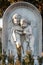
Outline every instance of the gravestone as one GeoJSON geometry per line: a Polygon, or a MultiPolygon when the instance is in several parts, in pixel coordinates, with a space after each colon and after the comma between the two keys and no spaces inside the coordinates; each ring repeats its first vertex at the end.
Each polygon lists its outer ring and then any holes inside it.
{"type": "MultiPolygon", "coordinates": [[[[6,51],[6,54],[9,54],[9,52],[12,53],[13,55],[16,55],[17,58],[16,52],[17,53],[16,46],[15,46],[15,42],[14,39],[12,38],[12,35],[15,29],[17,29],[18,32],[17,33],[19,33],[20,35],[17,34],[17,39],[20,42],[20,37],[21,37],[21,39],[23,42],[22,42],[22,45],[24,49],[26,49],[26,41],[23,41],[24,38],[26,38],[27,40],[29,40],[29,36],[28,39],[26,37],[23,37],[24,36],[23,34],[25,34],[21,32],[21,29],[22,29],[23,32],[24,32],[25,29],[25,32],[27,32],[27,33],[25,33],[26,36],[28,34],[29,35],[29,33],[28,32],[29,32],[29,30],[32,30],[32,36],[31,36],[31,40],[29,41],[29,48],[32,52],[33,55],[40,55],[42,51],[42,19],[39,11],[38,11],[38,9],[34,6],[32,4],[26,2],[18,2],[13,4],[7,8],[3,16],[3,29],[2,32],[3,34],[2,34],[2,53],[3,53],[3,50],[6,51]],[[26,24],[29,24],[31,22],[31,24],[29,28],[27,26],[26,29],[25,28],[21,28],[22,26],[20,26],[20,23],[19,26],[14,24],[14,22],[13,22],[13,17],[15,14],[18,14],[19,15],[22,17],[20,18],[20,22],[22,19],[25,19],[25,21],[24,22],[26,21],[26,24]],[[24,43],[24,46],[23,46],[23,43],[24,43]],[[19,33],[20,31],[21,33],[19,33]],[[18,30],[19,29],[19,31],[18,30]],[[17,29],[18,28],[18,29],[17,29]],[[27,31],[28,31],[28,32],[27,31]],[[22,35],[23,35],[23,36],[22,35]]],[[[14,34],[14,37],[16,34],[14,34]]],[[[18,20],[18,19],[17,20],[18,20]]],[[[16,23],[16,22],[15,22],[16,23]]],[[[22,22],[21,22],[22,23],[22,22]]],[[[24,23],[25,24],[25,23],[24,23]]],[[[29,26],[29,25],[28,25],[29,26]]],[[[24,26],[25,27],[25,26],[24,26]]],[[[30,32],[31,33],[31,32],[30,32]]],[[[25,50],[24,51],[25,51],[25,50]]]]}

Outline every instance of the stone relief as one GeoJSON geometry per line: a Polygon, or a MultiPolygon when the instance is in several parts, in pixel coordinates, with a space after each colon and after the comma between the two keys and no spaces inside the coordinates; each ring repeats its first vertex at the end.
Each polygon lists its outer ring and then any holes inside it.
{"type": "Polygon", "coordinates": [[[15,4],[14,4],[8,8],[4,14],[3,19],[3,24],[4,22],[3,27],[3,33],[2,37],[3,35],[2,44],[2,54],[4,49],[4,51],[5,51],[8,56],[10,54],[14,56],[14,63],[17,59],[21,59],[19,60],[22,62],[21,60],[23,60],[23,57],[24,59],[29,51],[30,54],[30,50],[33,57],[33,55],[36,56],[37,56],[41,54],[42,50],[42,41],[41,43],[42,39],[41,37],[43,36],[41,36],[42,32],[41,34],[42,29],[41,31],[42,27],[41,29],[42,25],[42,21],[41,16],[39,12],[36,7],[29,3],[23,2],[19,2],[15,4]]]}
{"type": "MultiPolygon", "coordinates": [[[[10,37],[11,44],[12,42],[14,46],[16,51],[15,54],[15,58],[17,59],[18,58],[16,46],[17,44],[17,47],[21,46],[22,48],[21,53],[22,51],[22,56],[23,58],[26,54],[27,49],[28,50],[32,51],[32,55],[34,52],[34,37],[32,33],[32,31],[31,22],[24,18],[22,18],[22,16],[16,13],[15,13],[12,18],[12,22],[14,25],[14,27],[12,27],[12,33],[10,37]]],[[[10,49],[9,49],[9,50],[13,51],[10,49]]],[[[14,49],[13,48],[13,50],[14,50],[14,49]]]]}

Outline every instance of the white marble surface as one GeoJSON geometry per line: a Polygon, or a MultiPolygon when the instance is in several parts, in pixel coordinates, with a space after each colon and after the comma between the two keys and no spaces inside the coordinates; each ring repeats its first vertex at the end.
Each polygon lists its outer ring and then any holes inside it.
{"type": "Polygon", "coordinates": [[[34,65],[39,65],[38,59],[36,55],[34,58],[34,65]]]}
{"type": "Polygon", "coordinates": [[[14,45],[11,44],[10,42],[9,45],[8,45],[8,38],[11,33],[11,29],[14,26],[12,22],[12,17],[16,13],[20,14],[22,16],[22,18],[25,18],[28,19],[29,21],[31,21],[31,26],[32,26],[33,35],[35,37],[35,42],[34,42],[34,53],[35,55],[40,55],[41,52],[42,52],[42,36],[41,35],[42,35],[42,32],[41,32],[42,31],[42,19],[41,16],[38,10],[37,10],[37,8],[31,4],[30,3],[26,3],[26,2],[21,2],[20,3],[18,2],[19,3],[14,4],[9,7],[4,14],[4,16],[3,16],[3,33],[2,36],[3,36],[3,41],[2,41],[3,43],[2,43],[2,51],[4,49],[6,51],[8,50],[8,46],[9,46],[9,48],[11,47],[12,51],[14,49],[14,45]],[[23,4],[25,4],[23,5],[23,4]],[[24,6],[25,5],[25,6],[24,6]]]}

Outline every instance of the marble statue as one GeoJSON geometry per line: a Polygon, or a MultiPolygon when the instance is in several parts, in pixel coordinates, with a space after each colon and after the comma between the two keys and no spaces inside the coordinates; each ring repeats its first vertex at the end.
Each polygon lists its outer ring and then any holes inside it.
{"type": "Polygon", "coordinates": [[[26,55],[26,50],[28,50],[32,51],[32,55],[34,52],[34,37],[32,33],[32,31],[31,22],[24,18],[25,19],[21,19],[20,24],[21,22],[21,26],[23,29],[23,33],[21,34],[25,34],[25,37],[23,43],[24,54],[26,55]]]}
{"type": "MultiPolygon", "coordinates": [[[[33,49],[34,50],[32,45],[31,44],[31,38],[34,38],[31,36],[33,36],[32,32],[31,21],[30,23],[27,19],[23,18],[22,17],[22,16],[18,14],[14,14],[12,18],[12,21],[14,25],[14,27],[12,27],[12,32],[11,39],[11,43],[13,40],[13,44],[14,44],[16,48],[16,44],[22,47],[21,54],[22,52],[22,57],[26,55],[26,51],[29,50],[31,51],[31,49],[33,53],[33,49]]],[[[19,57],[17,55],[17,52],[14,52],[16,53],[15,57],[19,57]]],[[[15,50],[17,51],[17,49],[15,50]]],[[[34,41],[34,40],[33,39],[33,41],[34,41]]],[[[33,42],[33,44],[34,44],[34,43],[33,42]]]]}
{"type": "Polygon", "coordinates": [[[3,16],[3,23],[2,36],[2,55],[4,53],[3,50],[5,51],[7,55],[12,54],[13,54],[15,59],[18,58],[16,44],[18,48],[20,44],[22,48],[21,51],[22,56],[25,56],[26,54],[26,50],[31,50],[32,51],[32,55],[35,55],[40,56],[42,52],[42,31],[41,33],[42,29],[42,19],[40,13],[37,9],[37,8],[30,4],[30,3],[22,2],[20,2],[16,3],[12,5],[8,8],[3,16]]]}
{"type": "Polygon", "coordinates": [[[13,17],[14,28],[13,31],[12,36],[14,41],[20,43],[21,43],[20,39],[20,35],[22,32],[21,33],[22,29],[19,24],[21,16],[19,14],[15,14],[13,17]]]}
{"type": "MultiPolygon", "coordinates": [[[[21,46],[21,42],[20,37],[21,39],[20,35],[22,34],[22,29],[19,23],[20,23],[21,16],[18,14],[14,14],[12,18],[12,22],[14,23],[14,27],[12,29],[12,36],[11,36],[13,40],[13,42],[16,48],[16,46],[17,44],[17,47],[20,46],[21,46]]],[[[18,55],[16,51],[15,56],[15,58],[18,59],[18,55]]],[[[17,52],[17,48],[16,49],[17,52]]]]}

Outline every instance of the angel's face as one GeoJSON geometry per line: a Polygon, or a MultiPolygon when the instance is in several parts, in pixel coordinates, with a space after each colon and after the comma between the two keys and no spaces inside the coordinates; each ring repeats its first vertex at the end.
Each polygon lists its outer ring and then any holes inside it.
{"type": "Polygon", "coordinates": [[[25,19],[21,19],[20,23],[21,27],[27,27],[27,21],[25,19]]]}
{"type": "Polygon", "coordinates": [[[21,16],[19,14],[15,14],[14,16],[13,14],[12,20],[13,18],[13,23],[16,25],[18,25],[20,21],[21,16]]]}

